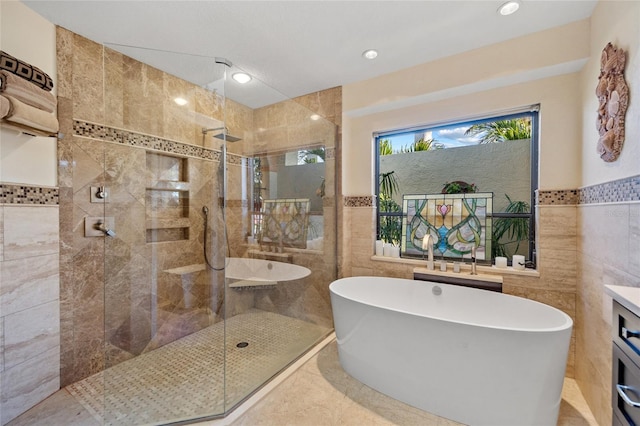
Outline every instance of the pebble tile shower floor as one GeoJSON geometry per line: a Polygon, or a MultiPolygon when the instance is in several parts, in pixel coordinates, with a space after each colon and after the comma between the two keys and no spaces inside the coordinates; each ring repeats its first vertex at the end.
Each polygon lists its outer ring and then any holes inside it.
{"type": "Polygon", "coordinates": [[[68,386],[67,390],[99,421],[107,425],[158,424],[222,413],[236,404],[298,356],[328,334],[330,329],[274,313],[254,309],[216,324],[133,359],[122,363],[68,386]],[[247,347],[236,347],[241,342],[249,343],[247,347]],[[223,345],[226,331],[226,352],[223,345]]]}

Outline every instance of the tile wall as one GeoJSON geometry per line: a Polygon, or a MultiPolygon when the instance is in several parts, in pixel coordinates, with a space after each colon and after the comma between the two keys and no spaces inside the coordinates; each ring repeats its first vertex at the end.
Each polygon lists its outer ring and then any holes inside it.
{"type": "Polygon", "coordinates": [[[117,363],[164,344],[220,320],[224,311],[231,316],[254,306],[326,325],[331,325],[328,285],[335,276],[335,211],[336,124],[341,118],[341,93],[339,87],[255,110],[228,99],[223,103],[217,95],[113,51],[104,49],[105,74],[96,64],[103,64],[103,46],[57,27],[59,95],[59,120],[64,138],[59,141],[61,321],[61,380],[63,387],[117,363]],[[226,218],[232,256],[248,256],[249,200],[243,186],[251,176],[247,156],[321,143],[327,147],[326,195],[323,201],[325,251],[292,251],[293,262],[310,268],[314,272],[304,284],[266,292],[230,291],[223,297],[223,272],[197,271],[186,275],[166,271],[195,264],[203,265],[204,205],[210,206],[208,250],[210,260],[220,260],[220,247],[226,244],[222,225],[226,218]],[[229,145],[227,214],[223,217],[218,200],[220,141],[202,135],[202,127],[213,127],[224,118],[230,134],[240,136],[243,141],[229,145]],[[114,216],[116,238],[85,238],[84,219],[101,216],[114,216]],[[90,203],[90,188],[105,184],[110,191],[108,203],[90,203]],[[172,101],[178,94],[190,102],[180,109],[172,101]],[[307,107],[328,120],[310,121],[307,107]],[[175,166],[184,168],[178,177],[171,177],[175,166]],[[108,91],[102,92],[103,78],[109,79],[108,91]],[[215,120],[204,126],[202,120],[215,120]]]}
{"type": "Polygon", "coordinates": [[[576,379],[599,424],[611,424],[612,418],[611,402],[612,358],[612,298],[605,293],[604,285],[619,285],[640,287],[640,190],[640,175],[581,189],[581,199],[585,203],[579,205],[577,212],[577,247],[578,269],[577,315],[578,319],[577,340],[576,379]]]}
{"type": "Polygon", "coordinates": [[[12,419],[59,389],[60,383],[59,271],[58,188],[45,188],[26,185],[0,184],[0,416],[0,423],[4,425],[12,419]]]}

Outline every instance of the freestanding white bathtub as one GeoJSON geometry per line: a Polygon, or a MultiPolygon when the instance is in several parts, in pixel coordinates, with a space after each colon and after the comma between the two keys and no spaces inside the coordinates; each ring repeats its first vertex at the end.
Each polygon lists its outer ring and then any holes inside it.
{"type": "Polygon", "coordinates": [[[330,286],[331,298],[340,362],[345,371],[363,383],[387,395],[428,412],[466,424],[495,426],[556,425],[572,328],[572,319],[560,310],[528,299],[472,288],[414,280],[378,277],[353,277],[336,280],[330,286]]]}

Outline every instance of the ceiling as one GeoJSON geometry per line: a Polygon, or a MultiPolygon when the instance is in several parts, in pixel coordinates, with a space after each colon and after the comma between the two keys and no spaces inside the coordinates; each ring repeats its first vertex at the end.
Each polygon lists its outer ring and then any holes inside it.
{"type": "Polygon", "coordinates": [[[316,91],[360,81],[451,55],[590,17],[597,0],[554,1],[522,0],[520,10],[512,16],[501,16],[496,11],[504,0],[438,1],[185,1],[178,0],[150,1],[40,1],[22,0],[26,5],[51,22],[97,42],[105,43],[126,54],[191,82],[225,91],[227,97],[254,108],[316,91]],[[231,72],[241,68],[255,79],[243,86],[231,81],[220,87],[221,65],[216,70],[212,64],[215,57],[224,58],[233,63],[231,72]],[[365,60],[361,54],[365,49],[379,50],[376,60],[365,60]]]}

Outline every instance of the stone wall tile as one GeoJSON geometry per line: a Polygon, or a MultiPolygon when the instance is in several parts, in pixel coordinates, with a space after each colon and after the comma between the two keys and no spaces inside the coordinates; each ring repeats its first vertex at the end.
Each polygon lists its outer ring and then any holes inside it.
{"type": "Polygon", "coordinates": [[[0,205],[0,262],[4,260],[4,206],[0,205]]]}
{"type": "Polygon", "coordinates": [[[8,368],[1,373],[0,381],[3,385],[0,390],[2,407],[0,423],[5,424],[11,420],[57,391],[60,387],[59,373],[60,361],[60,354],[59,347],[57,346],[37,355],[14,368],[8,368]]]}
{"type": "Polygon", "coordinates": [[[59,348],[60,341],[59,336],[59,304],[57,300],[9,315],[4,317],[5,332],[4,341],[4,356],[5,368],[9,369],[53,348],[59,348]]]}
{"type": "Polygon", "coordinates": [[[627,254],[628,258],[628,266],[629,264],[628,272],[636,277],[640,284],[640,203],[630,205],[629,216],[629,221],[628,250],[627,254]]]}
{"type": "Polygon", "coordinates": [[[57,254],[53,254],[4,262],[0,263],[0,272],[3,281],[0,287],[0,311],[4,316],[45,303],[58,300],[59,296],[59,259],[57,254]]]}
{"type": "Polygon", "coordinates": [[[58,206],[49,206],[4,206],[4,260],[12,260],[35,256],[58,253],[59,249],[59,239],[58,206]]]}

